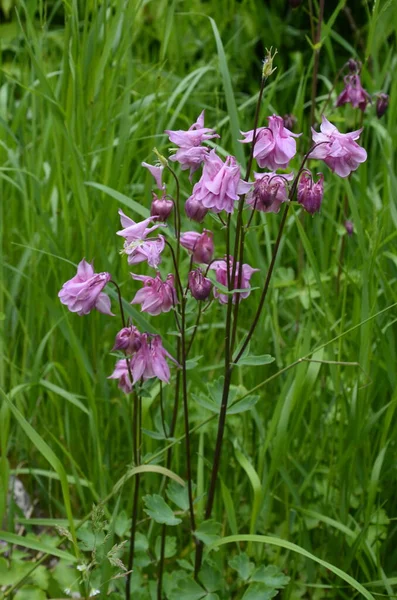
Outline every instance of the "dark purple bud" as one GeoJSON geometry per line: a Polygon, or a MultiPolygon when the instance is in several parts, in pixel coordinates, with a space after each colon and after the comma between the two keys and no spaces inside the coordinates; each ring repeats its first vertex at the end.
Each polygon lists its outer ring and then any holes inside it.
{"type": "Polygon", "coordinates": [[[358,74],[361,70],[361,62],[354,60],[356,59],[350,58],[347,63],[347,65],[349,69],[352,74],[358,74]]]}
{"type": "Polygon", "coordinates": [[[185,211],[188,218],[197,222],[201,223],[204,219],[208,211],[202,204],[201,202],[197,200],[193,195],[185,202],[185,211]]]}
{"type": "Polygon", "coordinates": [[[193,271],[189,272],[188,278],[189,284],[189,288],[193,297],[197,300],[201,301],[206,300],[209,296],[211,292],[213,285],[209,278],[206,278],[200,268],[198,268],[193,271]]]}
{"type": "Polygon", "coordinates": [[[165,194],[160,198],[153,192],[153,198],[151,206],[151,210],[150,212],[151,216],[157,216],[160,221],[166,221],[171,213],[173,209],[173,204],[172,200],[166,198],[165,194]]]}
{"type": "Polygon", "coordinates": [[[302,3],[302,0],[289,0],[289,4],[291,8],[295,8],[299,7],[302,3]]]}
{"type": "Polygon", "coordinates": [[[319,173],[319,180],[314,184],[311,172],[304,171],[301,176],[298,185],[297,200],[303,206],[305,210],[311,214],[319,211],[322,203],[324,188],[323,180],[324,180],[323,174],[319,173]]]}
{"type": "Polygon", "coordinates": [[[283,119],[284,127],[292,131],[297,122],[297,118],[292,114],[291,113],[283,116],[283,119]]]}
{"type": "Polygon", "coordinates": [[[349,220],[346,220],[344,224],[346,232],[350,236],[354,233],[354,229],[353,222],[349,220]]]}
{"type": "Polygon", "coordinates": [[[193,251],[193,260],[198,263],[202,263],[209,264],[211,261],[213,256],[214,250],[213,234],[211,231],[204,229],[200,237],[198,238],[193,251]]]}
{"type": "Polygon", "coordinates": [[[376,104],[376,113],[378,118],[380,119],[385,113],[388,107],[389,103],[389,96],[386,94],[382,93],[378,96],[376,104]]]}
{"type": "Polygon", "coordinates": [[[140,349],[141,345],[141,334],[135,326],[130,326],[122,329],[117,333],[113,350],[124,350],[128,354],[132,354],[140,349]]]}

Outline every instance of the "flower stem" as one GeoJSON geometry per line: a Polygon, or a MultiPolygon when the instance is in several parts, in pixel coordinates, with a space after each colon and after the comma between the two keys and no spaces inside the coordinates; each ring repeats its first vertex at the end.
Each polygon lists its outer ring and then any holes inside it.
{"type": "Polygon", "coordinates": [[[317,91],[318,75],[319,62],[320,48],[317,48],[321,38],[321,32],[322,24],[324,13],[324,8],[325,0],[320,0],[319,5],[319,13],[316,34],[315,33],[314,43],[315,47],[314,52],[314,62],[312,82],[311,100],[310,121],[311,126],[313,126],[315,121],[315,103],[317,91]]]}

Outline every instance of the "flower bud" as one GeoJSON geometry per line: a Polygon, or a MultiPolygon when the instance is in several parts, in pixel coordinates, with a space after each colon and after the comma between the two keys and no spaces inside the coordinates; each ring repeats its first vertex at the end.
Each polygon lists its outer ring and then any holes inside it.
{"type": "Polygon", "coordinates": [[[160,199],[154,192],[152,201],[150,214],[159,218],[159,220],[165,222],[168,218],[171,213],[173,208],[173,201],[166,198],[165,193],[160,199]]]}
{"type": "Polygon", "coordinates": [[[204,229],[202,234],[192,231],[183,233],[180,238],[181,245],[188,250],[193,253],[193,261],[197,263],[203,263],[208,264],[211,262],[214,251],[213,234],[211,231],[204,229]]]}
{"type": "Polygon", "coordinates": [[[297,122],[297,118],[292,114],[291,113],[289,114],[284,115],[283,120],[284,127],[292,131],[297,122]]]}
{"type": "Polygon", "coordinates": [[[269,49],[266,48],[266,55],[263,61],[262,76],[264,78],[266,78],[270,76],[275,71],[277,67],[273,68],[273,61],[277,53],[277,48],[272,56],[272,47],[269,49]]]}
{"type": "Polygon", "coordinates": [[[354,232],[354,229],[353,222],[349,220],[346,220],[344,224],[346,232],[350,237],[354,232]]]}
{"type": "Polygon", "coordinates": [[[188,278],[189,284],[189,288],[193,297],[197,300],[201,301],[206,300],[209,296],[213,287],[212,283],[209,278],[206,278],[200,268],[198,268],[193,271],[189,272],[188,278]]]}
{"type": "Polygon", "coordinates": [[[380,119],[385,113],[388,107],[389,103],[389,96],[386,94],[382,93],[378,96],[376,104],[376,113],[378,118],[380,119]]]}
{"type": "Polygon", "coordinates": [[[130,326],[122,329],[117,333],[113,350],[124,350],[128,354],[132,354],[140,349],[141,345],[141,334],[138,329],[134,326],[130,326]]]}
{"type": "Polygon", "coordinates": [[[203,206],[201,202],[197,200],[193,195],[185,202],[185,211],[188,218],[197,222],[201,223],[204,219],[208,211],[208,209],[203,206]]]}
{"type": "Polygon", "coordinates": [[[311,172],[304,171],[301,176],[298,185],[297,200],[303,206],[305,210],[311,214],[319,211],[322,203],[324,188],[323,180],[324,180],[323,174],[319,173],[319,180],[314,184],[311,172]]]}
{"type": "Polygon", "coordinates": [[[361,70],[361,62],[354,60],[356,59],[350,58],[346,64],[349,70],[352,74],[358,74],[361,70]]]}

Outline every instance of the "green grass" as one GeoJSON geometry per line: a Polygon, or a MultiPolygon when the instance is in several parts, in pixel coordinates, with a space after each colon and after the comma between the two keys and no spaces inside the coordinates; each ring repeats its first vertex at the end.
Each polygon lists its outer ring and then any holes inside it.
{"type": "MultiPolygon", "coordinates": [[[[235,153],[243,164],[246,148],[235,140],[252,125],[265,47],[278,47],[277,70],[267,85],[261,111],[261,124],[270,113],[297,115],[301,154],[308,146],[312,56],[308,2],[293,12],[285,1],[129,1],[20,2],[1,25],[0,118],[0,236],[1,387],[10,400],[0,399],[0,492],[8,478],[8,469],[18,473],[37,502],[37,517],[80,520],[90,513],[93,503],[108,498],[104,507],[112,532],[119,512],[130,514],[132,499],[131,479],[114,488],[130,469],[132,458],[131,403],[108,378],[115,360],[110,352],[119,323],[95,312],[84,318],[66,312],[56,294],[84,255],[99,271],[111,271],[128,303],[134,292],[125,258],[120,256],[118,207],[139,220],[150,205],[151,178],[139,163],[154,161],[153,146],[167,156],[168,141],[163,129],[188,127],[205,107],[207,124],[221,133],[220,152],[235,153]]],[[[273,354],[274,364],[237,369],[234,381],[243,395],[252,390],[260,397],[251,410],[228,417],[214,517],[221,524],[220,537],[245,536],[243,543],[221,547],[210,555],[230,587],[223,597],[241,598],[246,587],[227,564],[233,553],[244,550],[257,565],[276,565],[292,578],[282,594],[283,600],[360,597],[356,591],[336,575],[339,568],[377,597],[396,597],[396,446],[397,281],[396,128],[397,113],[396,52],[397,10],[396,2],[349,2],[357,30],[354,34],[342,2],[326,6],[317,103],[320,111],[338,70],[352,54],[363,61],[363,84],[372,93],[385,91],[391,95],[388,113],[379,121],[372,106],[367,109],[361,141],[369,158],[348,181],[327,172],[323,210],[313,218],[294,209],[289,216],[271,292],[250,349],[256,354],[273,354]],[[248,544],[248,534],[284,540],[284,545],[248,544]],[[345,237],[343,205],[356,228],[353,237],[345,237]],[[338,287],[339,256],[343,237],[345,248],[338,287]],[[296,555],[290,544],[298,545],[303,551],[296,555]],[[324,561],[337,569],[327,571],[324,561]]],[[[220,377],[225,311],[214,304],[204,320],[191,355],[203,355],[197,367],[189,373],[194,475],[200,523],[212,464],[217,422],[205,420],[212,414],[194,400],[193,394],[206,393],[206,382],[220,377]]],[[[264,215],[246,239],[246,261],[262,270],[252,283],[259,286],[266,273],[280,216],[264,215]]],[[[175,559],[189,559],[191,550],[186,514],[181,527],[173,528],[177,551],[165,564],[168,574],[181,569],[175,559]]],[[[144,429],[155,431],[160,421],[159,389],[156,385],[143,403],[144,429]]],[[[152,331],[160,331],[175,354],[174,323],[170,314],[148,319],[152,331]]],[[[144,435],[143,455],[164,467],[166,441],[144,435]]],[[[330,102],[326,114],[345,131],[360,122],[354,109],[334,109],[330,102]]],[[[163,493],[160,474],[149,472],[142,475],[142,495],[163,493]]],[[[240,339],[254,313],[260,290],[242,303],[240,339]]],[[[185,480],[186,466],[183,443],[175,444],[171,471],[185,480]]],[[[160,529],[142,513],[139,531],[148,537],[152,555],[160,529]]],[[[166,419],[171,420],[173,383],[165,388],[166,419]]],[[[12,534],[17,515],[10,515],[2,527],[12,534]]],[[[144,328],[144,316],[129,306],[129,314],[144,328]]],[[[155,581],[156,561],[142,569],[155,581]]],[[[190,192],[187,176],[181,177],[183,198],[190,192]]],[[[0,494],[0,516],[4,513],[4,493],[0,494]]],[[[175,436],[183,436],[182,417],[175,436]]],[[[167,257],[161,271],[172,267],[167,257]]]]}

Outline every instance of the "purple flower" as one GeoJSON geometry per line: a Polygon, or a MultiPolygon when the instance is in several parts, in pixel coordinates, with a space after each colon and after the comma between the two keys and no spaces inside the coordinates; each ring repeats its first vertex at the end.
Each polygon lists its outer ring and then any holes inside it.
{"type": "Polygon", "coordinates": [[[162,190],[165,190],[166,185],[162,183],[162,174],[165,166],[161,165],[157,166],[151,165],[145,162],[142,162],[141,165],[148,169],[154,178],[156,182],[157,187],[162,190]]]}
{"type": "Polygon", "coordinates": [[[122,359],[116,362],[115,368],[112,374],[107,379],[119,379],[118,387],[127,394],[132,391],[132,384],[129,373],[127,359],[122,359]]]}
{"type": "Polygon", "coordinates": [[[135,280],[143,281],[144,285],[136,294],[130,304],[141,304],[141,310],[152,315],[157,315],[163,312],[168,312],[178,303],[176,291],[174,285],[174,276],[171,274],[168,275],[166,281],[163,281],[159,273],[154,277],[137,275],[130,273],[135,280]]]}
{"type": "Polygon", "coordinates": [[[201,223],[204,219],[207,213],[208,213],[208,209],[203,206],[202,203],[193,196],[188,198],[185,204],[185,211],[188,218],[197,222],[201,223]]]}
{"type": "Polygon", "coordinates": [[[155,194],[153,192],[153,197],[152,201],[150,214],[154,217],[158,217],[159,220],[165,222],[168,218],[172,211],[174,206],[173,201],[167,198],[165,194],[160,198],[155,194]]]}
{"type": "MultiPolygon", "coordinates": [[[[280,116],[274,115],[269,117],[268,116],[269,126],[256,129],[256,138],[254,151],[253,155],[261,168],[268,168],[272,170],[283,169],[287,168],[290,161],[296,153],[296,143],[294,139],[302,134],[295,134],[285,127],[283,120],[280,116]]],[[[240,141],[243,143],[253,143],[254,130],[246,132],[241,132],[245,139],[240,141]]]]}
{"type": "Polygon", "coordinates": [[[358,74],[354,74],[345,76],[344,81],[346,86],[339,96],[336,102],[337,107],[341,106],[347,103],[351,103],[354,108],[359,108],[363,111],[365,110],[367,103],[371,101],[370,94],[362,87],[360,77],[358,74]]]}
{"type": "Polygon", "coordinates": [[[156,238],[147,239],[148,234],[157,229],[162,224],[156,224],[151,227],[146,227],[156,219],[156,217],[150,217],[142,221],[137,223],[125,215],[120,208],[119,213],[123,229],[116,233],[125,238],[124,248],[122,252],[128,256],[128,264],[136,264],[145,261],[152,267],[157,268],[161,261],[161,254],[165,246],[164,236],[160,235],[156,238]]]}
{"type": "Polygon", "coordinates": [[[102,291],[105,286],[111,279],[111,275],[108,272],[94,273],[93,266],[84,259],[78,264],[77,274],[63,285],[58,295],[62,303],[67,306],[71,312],[76,312],[80,316],[88,314],[94,308],[103,313],[114,316],[111,310],[111,305],[109,297],[102,291]]]}
{"type": "Polygon", "coordinates": [[[130,363],[134,384],[142,378],[144,380],[155,377],[166,383],[170,380],[170,372],[166,357],[170,359],[176,364],[178,364],[168,352],[163,347],[160,335],[150,336],[149,334],[143,333],[141,339],[142,344],[140,348],[132,358],[130,363]]]}
{"type": "Polygon", "coordinates": [[[193,297],[197,300],[201,301],[206,300],[209,296],[211,292],[213,285],[210,279],[206,278],[200,268],[197,268],[189,273],[188,278],[189,284],[189,288],[193,297]]]}
{"type": "MultiPolygon", "coordinates": [[[[241,279],[240,286],[238,285],[239,263],[237,262],[236,264],[234,281],[232,283],[232,289],[243,289],[243,292],[237,292],[233,294],[233,303],[235,303],[239,293],[241,299],[249,296],[251,290],[250,287],[250,279],[253,273],[260,270],[253,268],[247,264],[242,264],[241,279]]],[[[221,260],[215,261],[210,265],[210,269],[214,270],[217,282],[226,287],[228,286],[227,265],[226,261],[227,257],[225,255],[225,260],[221,260]]],[[[214,288],[214,296],[223,304],[227,304],[229,296],[214,288]]],[[[230,277],[232,277],[233,271],[232,264],[233,266],[233,257],[229,255],[229,269],[230,277]]]]}
{"type": "Polygon", "coordinates": [[[344,223],[345,229],[347,234],[350,236],[354,233],[354,226],[352,221],[350,220],[346,220],[344,223]]]}
{"type": "Polygon", "coordinates": [[[247,203],[252,208],[264,212],[269,212],[278,213],[280,209],[280,205],[288,200],[288,188],[287,181],[293,180],[293,173],[282,175],[278,175],[274,173],[254,173],[255,183],[252,191],[247,194],[247,203]]]}
{"type": "Polygon", "coordinates": [[[319,180],[314,184],[311,172],[304,171],[301,176],[299,181],[297,195],[297,200],[303,206],[305,210],[311,214],[319,211],[321,206],[324,190],[324,184],[323,182],[324,178],[323,174],[319,173],[319,180]]]}
{"type": "Polygon", "coordinates": [[[118,350],[124,350],[126,354],[130,355],[140,349],[141,343],[140,339],[142,335],[136,327],[132,325],[128,327],[125,327],[118,332],[116,336],[115,341],[113,348],[113,351],[118,350]]]}
{"type": "Polygon", "coordinates": [[[385,113],[388,107],[389,103],[389,96],[384,93],[380,93],[377,99],[376,106],[376,113],[378,118],[380,119],[385,113]]]}
{"type": "Polygon", "coordinates": [[[170,156],[170,160],[180,164],[182,170],[190,169],[190,177],[198,169],[203,162],[205,157],[208,153],[208,148],[201,146],[202,142],[211,139],[220,137],[212,129],[204,127],[204,111],[202,111],[197,120],[187,131],[183,130],[166,130],[165,133],[167,133],[171,142],[180,147],[174,155],[170,156]]]}
{"type": "Polygon", "coordinates": [[[367,158],[367,153],[365,149],[359,146],[356,142],[362,131],[362,129],[345,134],[340,133],[337,128],[328,121],[323,114],[321,128],[321,133],[315,131],[312,127],[312,135],[314,143],[319,144],[310,154],[310,158],[322,159],[335,173],[342,177],[347,177],[350,173],[358,168],[359,164],[364,162],[367,158]]]}
{"type": "Polygon", "coordinates": [[[234,209],[234,202],[238,200],[239,194],[244,194],[250,189],[251,184],[244,181],[241,178],[240,168],[236,160],[233,156],[227,156],[225,163],[217,156],[214,149],[205,157],[203,173],[201,179],[194,186],[192,195],[188,201],[192,199],[199,202],[204,207],[218,213],[224,210],[229,213],[232,213],[234,209]]]}
{"type": "Polygon", "coordinates": [[[180,238],[180,242],[182,246],[193,253],[193,261],[197,263],[210,263],[214,252],[213,234],[211,231],[204,229],[202,234],[196,232],[190,231],[182,234],[180,238]]]}

